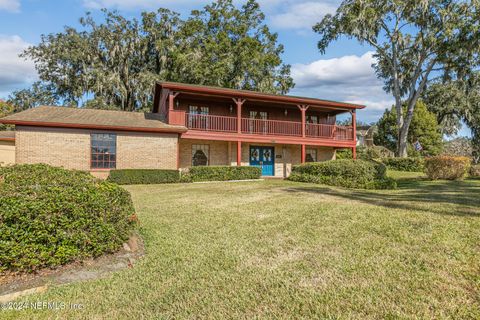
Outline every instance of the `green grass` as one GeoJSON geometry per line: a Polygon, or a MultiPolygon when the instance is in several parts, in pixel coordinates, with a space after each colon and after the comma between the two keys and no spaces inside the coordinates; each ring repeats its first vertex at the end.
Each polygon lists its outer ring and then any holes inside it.
{"type": "Polygon", "coordinates": [[[480,180],[426,182],[418,175],[391,173],[399,179],[399,190],[384,191],[346,190],[317,185],[271,180],[260,182],[129,186],[141,221],[141,232],[146,243],[146,256],[131,269],[118,272],[105,279],[52,288],[44,294],[26,297],[20,301],[59,301],[85,304],[83,311],[0,311],[1,319],[58,318],[112,319],[169,318],[303,318],[356,319],[455,318],[480,319],[480,180]]]}

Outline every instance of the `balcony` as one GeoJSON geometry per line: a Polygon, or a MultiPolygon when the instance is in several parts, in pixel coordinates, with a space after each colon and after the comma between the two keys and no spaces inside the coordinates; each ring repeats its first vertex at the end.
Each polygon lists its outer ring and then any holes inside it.
{"type": "MultiPolygon", "coordinates": [[[[175,125],[182,125],[188,128],[189,130],[228,133],[238,133],[238,123],[236,117],[211,115],[191,114],[176,110],[169,111],[169,123],[175,125]]],[[[303,137],[302,122],[241,118],[241,134],[247,134],[269,136],[303,137]]],[[[305,126],[305,137],[327,139],[339,141],[353,141],[353,127],[349,126],[341,126],[335,125],[307,123],[305,126]]]]}

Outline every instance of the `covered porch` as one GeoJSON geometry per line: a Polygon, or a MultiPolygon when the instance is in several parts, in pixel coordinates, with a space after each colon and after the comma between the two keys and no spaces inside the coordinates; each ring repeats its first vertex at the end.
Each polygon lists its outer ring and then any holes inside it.
{"type": "MultiPolygon", "coordinates": [[[[179,168],[183,169],[198,165],[219,166],[236,166],[239,164],[242,166],[258,166],[262,168],[262,175],[283,178],[290,176],[292,166],[302,163],[302,146],[293,144],[246,142],[240,142],[240,153],[238,153],[238,143],[230,141],[220,141],[189,139],[180,139],[179,142],[178,164],[179,168]],[[236,162],[240,159],[240,163],[236,162]]],[[[323,146],[307,146],[305,148],[305,157],[307,162],[322,161],[331,160],[335,159],[335,148],[323,146]]]]}

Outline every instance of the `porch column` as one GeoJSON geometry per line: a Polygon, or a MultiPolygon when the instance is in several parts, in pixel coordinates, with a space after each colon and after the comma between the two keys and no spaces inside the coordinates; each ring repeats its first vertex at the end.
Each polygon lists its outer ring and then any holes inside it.
{"type": "Polygon", "coordinates": [[[241,141],[237,141],[237,166],[241,166],[241,157],[242,153],[241,146],[241,141]]]}
{"type": "Polygon", "coordinates": [[[353,139],[354,145],[352,149],[352,155],[353,159],[356,159],[356,145],[357,141],[356,136],[356,111],[355,109],[351,111],[352,119],[352,127],[353,139]]]}
{"type": "Polygon", "coordinates": [[[173,111],[174,109],[174,99],[178,96],[179,92],[170,92],[169,95],[169,111],[173,111]]]}
{"type": "Polygon", "coordinates": [[[306,161],[306,146],[307,145],[303,144],[301,146],[301,162],[303,165],[306,161]]]}
{"type": "Polygon", "coordinates": [[[168,98],[168,112],[167,114],[168,124],[172,124],[173,121],[170,116],[170,112],[173,111],[174,111],[174,101],[175,97],[180,93],[178,92],[170,92],[168,98]]]}
{"type": "Polygon", "coordinates": [[[245,101],[246,101],[245,99],[237,98],[232,98],[236,105],[237,109],[237,133],[240,134],[242,133],[241,127],[241,123],[242,107],[245,101]]]}
{"type": "Polygon", "coordinates": [[[302,137],[305,138],[306,136],[306,110],[310,107],[307,105],[297,105],[301,112],[301,120],[302,128],[301,126],[302,137]]]}

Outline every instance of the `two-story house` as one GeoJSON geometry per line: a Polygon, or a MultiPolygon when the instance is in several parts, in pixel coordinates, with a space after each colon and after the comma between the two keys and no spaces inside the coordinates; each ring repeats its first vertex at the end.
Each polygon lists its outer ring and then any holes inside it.
{"type": "Polygon", "coordinates": [[[356,140],[356,110],[365,106],[311,98],[266,94],[257,92],[168,82],[156,84],[153,113],[141,113],[59,107],[39,107],[1,118],[0,123],[16,125],[15,144],[15,162],[20,163],[46,163],[63,167],[90,171],[98,175],[105,175],[110,169],[137,168],[178,169],[201,165],[221,165],[260,166],[264,176],[287,177],[293,164],[334,159],[336,149],[351,148],[355,156],[356,140]],[[342,113],[351,113],[351,126],[336,126],[336,116],[342,113]]]}

